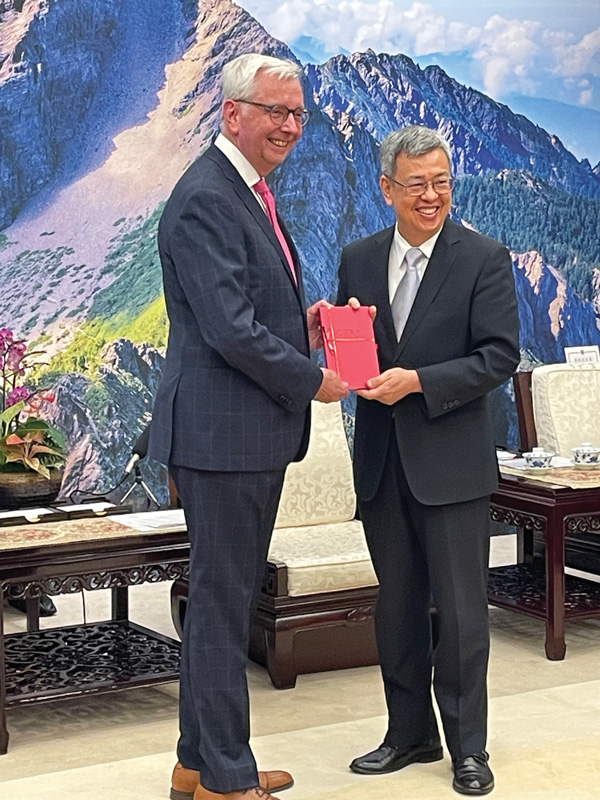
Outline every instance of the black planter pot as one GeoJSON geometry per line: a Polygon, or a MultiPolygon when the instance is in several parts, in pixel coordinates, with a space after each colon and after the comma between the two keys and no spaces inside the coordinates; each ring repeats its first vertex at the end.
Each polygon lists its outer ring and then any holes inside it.
{"type": "Polygon", "coordinates": [[[25,508],[43,505],[53,502],[57,497],[61,487],[63,475],[63,469],[51,468],[49,479],[35,472],[0,472],[0,509],[10,509],[25,508]]]}

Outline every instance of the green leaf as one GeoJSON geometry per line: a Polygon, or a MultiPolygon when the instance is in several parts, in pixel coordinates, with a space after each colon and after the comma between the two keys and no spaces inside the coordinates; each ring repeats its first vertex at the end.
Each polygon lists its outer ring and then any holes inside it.
{"type": "Polygon", "coordinates": [[[19,424],[16,432],[23,436],[26,432],[37,431],[42,431],[44,434],[44,441],[53,445],[57,450],[62,452],[60,454],[64,453],[66,446],[66,440],[62,433],[52,425],[44,420],[34,417],[30,417],[23,423],[19,424]]]}
{"type": "Polygon", "coordinates": [[[38,454],[42,453],[60,456],[61,454],[46,445],[42,445],[34,444],[31,450],[32,454],[38,455],[38,454]]]}
{"type": "Polygon", "coordinates": [[[64,451],[66,447],[66,441],[64,435],[56,428],[48,423],[47,430],[47,437],[51,439],[55,447],[61,451],[65,452],[64,451]]]}
{"type": "Polygon", "coordinates": [[[9,450],[5,450],[6,460],[6,463],[25,463],[24,456],[22,453],[9,450]]]}
{"type": "Polygon", "coordinates": [[[1,430],[2,436],[6,435],[9,426],[13,419],[25,408],[25,401],[21,401],[4,410],[0,416],[1,430]]]}
{"type": "Polygon", "coordinates": [[[30,417],[24,422],[19,424],[18,430],[23,431],[37,431],[41,430],[43,431],[47,430],[50,426],[47,422],[39,418],[35,417],[30,417]]]}
{"type": "Polygon", "coordinates": [[[32,470],[42,475],[48,479],[50,478],[50,474],[48,468],[43,465],[37,458],[33,457],[29,458],[29,457],[24,459],[24,463],[32,470]]]}

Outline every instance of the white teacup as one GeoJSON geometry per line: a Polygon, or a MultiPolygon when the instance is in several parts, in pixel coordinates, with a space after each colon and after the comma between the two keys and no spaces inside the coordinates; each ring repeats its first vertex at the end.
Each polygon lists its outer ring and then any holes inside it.
{"type": "Polygon", "coordinates": [[[576,464],[589,465],[596,465],[600,463],[600,448],[592,446],[591,443],[584,443],[576,448],[572,448],[573,458],[573,462],[576,464]]]}
{"type": "Polygon", "coordinates": [[[522,453],[528,468],[541,469],[548,469],[551,465],[551,461],[554,455],[552,452],[546,452],[543,448],[535,447],[529,452],[522,453]]]}

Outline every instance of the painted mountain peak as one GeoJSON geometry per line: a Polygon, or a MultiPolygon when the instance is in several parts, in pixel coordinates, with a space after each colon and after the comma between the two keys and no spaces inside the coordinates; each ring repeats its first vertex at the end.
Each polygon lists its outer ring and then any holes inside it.
{"type": "MultiPolygon", "coordinates": [[[[219,77],[223,64],[240,53],[256,51],[294,59],[288,45],[273,38],[243,8],[227,0],[60,0],[0,0],[0,268],[4,290],[0,297],[0,321],[43,345],[51,361],[38,379],[57,388],[57,402],[48,412],[68,434],[72,450],[64,493],[108,486],[120,475],[134,438],[151,419],[151,406],[164,355],[166,322],[154,232],[164,203],[180,174],[208,145],[219,124],[219,77]]],[[[459,84],[438,67],[421,68],[403,54],[377,54],[370,50],[305,66],[307,103],[314,114],[300,144],[272,179],[280,210],[288,222],[305,265],[309,299],[334,296],[339,251],[347,243],[393,222],[378,189],[377,147],[385,135],[401,125],[419,123],[439,128],[453,146],[456,167],[455,218],[505,242],[512,249],[520,301],[524,353],[531,363],[560,360],[566,343],[599,342],[600,278],[600,173],[565,149],[559,139],[482,94],[459,84]]],[[[154,469],[154,483],[164,485],[164,474],[154,469]]]]}

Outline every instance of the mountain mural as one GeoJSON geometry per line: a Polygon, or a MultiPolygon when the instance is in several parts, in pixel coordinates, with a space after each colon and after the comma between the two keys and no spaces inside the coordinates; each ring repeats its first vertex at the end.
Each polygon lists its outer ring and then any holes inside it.
{"type": "MultiPolygon", "coordinates": [[[[46,351],[46,365],[35,374],[38,387],[52,386],[57,399],[45,412],[67,435],[71,449],[62,495],[103,490],[118,483],[135,439],[151,419],[152,398],[162,369],[166,339],[166,321],[155,235],[162,207],[178,177],[206,147],[219,126],[219,77],[223,64],[246,51],[295,58],[286,44],[271,37],[241,6],[223,0],[0,0],[0,326],[10,326],[46,351]]],[[[558,139],[507,107],[455,81],[437,66],[422,69],[405,56],[367,51],[306,65],[306,100],[313,116],[298,147],[270,180],[305,266],[309,299],[334,296],[338,258],[343,245],[393,222],[378,188],[378,146],[385,135],[401,125],[417,123],[439,128],[454,149],[457,181],[453,214],[458,221],[503,240],[511,250],[519,297],[524,364],[562,360],[564,344],[600,343],[600,172],[571,154],[558,139]]],[[[509,393],[498,391],[498,443],[515,445],[515,429],[509,393]]],[[[165,472],[156,465],[144,465],[145,476],[163,500],[166,496],[165,472]]]]}

